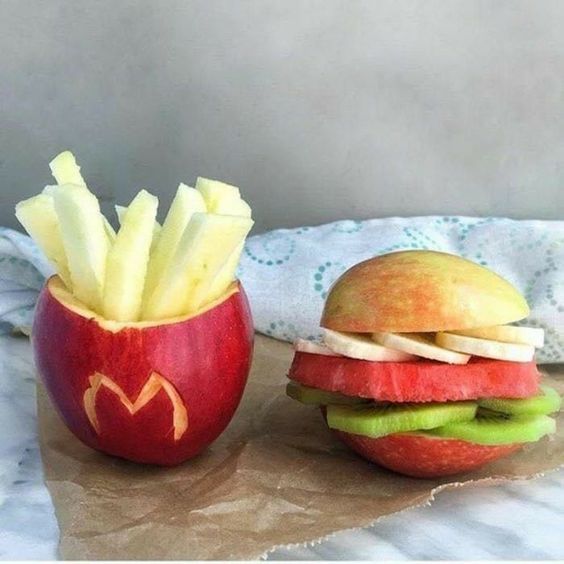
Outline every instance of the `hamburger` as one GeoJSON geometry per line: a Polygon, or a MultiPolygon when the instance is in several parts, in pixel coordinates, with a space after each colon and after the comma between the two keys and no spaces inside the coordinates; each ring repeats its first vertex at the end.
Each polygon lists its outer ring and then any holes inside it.
{"type": "Polygon", "coordinates": [[[404,251],[379,256],[354,265],[336,281],[328,294],[322,316],[323,343],[298,339],[289,375],[288,396],[305,404],[319,406],[328,426],[340,440],[365,459],[391,470],[413,477],[431,478],[469,471],[517,451],[527,444],[538,441],[555,431],[555,419],[550,416],[560,409],[562,399],[553,388],[541,384],[541,377],[534,359],[535,350],[544,344],[543,328],[513,324],[529,316],[530,310],[525,298],[509,282],[485,267],[458,256],[434,251],[404,251]]]}

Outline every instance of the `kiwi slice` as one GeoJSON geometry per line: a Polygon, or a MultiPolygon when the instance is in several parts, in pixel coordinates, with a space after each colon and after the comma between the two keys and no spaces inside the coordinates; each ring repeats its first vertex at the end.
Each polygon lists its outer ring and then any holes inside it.
{"type": "Polygon", "coordinates": [[[556,390],[548,386],[541,385],[539,394],[528,398],[520,399],[496,398],[489,398],[478,400],[478,406],[498,412],[513,415],[547,415],[559,411],[562,402],[562,398],[556,390]]]}
{"type": "Polygon", "coordinates": [[[341,405],[356,405],[369,403],[371,400],[358,397],[348,396],[337,392],[333,392],[305,386],[296,383],[292,381],[287,384],[286,390],[286,394],[290,397],[302,403],[312,405],[328,405],[332,404],[341,405]]]}
{"type": "Polygon", "coordinates": [[[500,413],[484,409],[479,409],[476,418],[470,421],[460,422],[453,422],[432,430],[427,433],[433,436],[458,439],[482,445],[498,445],[518,443],[535,442],[544,436],[553,433],[556,427],[556,421],[546,415],[512,415],[500,413]]]}
{"type": "Polygon", "coordinates": [[[399,432],[433,429],[451,423],[473,420],[478,406],[475,402],[455,402],[437,403],[433,402],[421,404],[408,403],[379,406],[374,405],[364,406],[348,406],[328,405],[327,410],[327,423],[330,428],[346,432],[375,438],[399,432]]]}

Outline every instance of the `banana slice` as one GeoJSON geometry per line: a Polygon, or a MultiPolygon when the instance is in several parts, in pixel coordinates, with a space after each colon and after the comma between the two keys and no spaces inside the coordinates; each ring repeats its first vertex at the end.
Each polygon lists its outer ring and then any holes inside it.
{"type": "Polygon", "coordinates": [[[322,344],[303,339],[297,339],[294,343],[294,349],[299,352],[302,352],[327,356],[342,356],[322,344]]]}
{"type": "Polygon", "coordinates": [[[447,333],[437,333],[436,338],[437,344],[443,347],[460,352],[487,358],[518,362],[528,362],[533,359],[535,350],[532,345],[502,343],[502,342],[476,338],[447,333]]]}
{"type": "Polygon", "coordinates": [[[449,350],[434,343],[431,337],[420,334],[412,333],[399,333],[377,332],[372,334],[372,339],[378,343],[387,347],[422,357],[452,364],[465,364],[469,361],[470,356],[449,350]]]}
{"type": "Polygon", "coordinates": [[[378,361],[399,362],[412,360],[416,359],[413,355],[400,351],[385,347],[375,343],[367,336],[359,334],[349,333],[343,333],[326,329],[324,331],[324,342],[331,350],[342,355],[352,358],[371,361],[378,361]]]}
{"type": "Polygon", "coordinates": [[[538,348],[544,347],[544,330],[540,328],[526,327],[507,325],[500,325],[496,326],[452,331],[448,333],[497,341],[507,343],[529,345],[538,348]]]}

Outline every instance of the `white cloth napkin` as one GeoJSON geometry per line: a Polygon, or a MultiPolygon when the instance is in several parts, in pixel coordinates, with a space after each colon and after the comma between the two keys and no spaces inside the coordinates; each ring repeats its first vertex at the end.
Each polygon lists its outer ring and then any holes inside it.
{"type": "Polygon", "coordinates": [[[0,330],[4,331],[14,329],[29,334],[36,300],[46,277],[53,273],[53,269],[34,243],[29,237],[11,229],[0,228],[0,330]]]}
{"type": "MultiPolygon", "coordinates": [[[[525,296],[531,308],[531,315],[522,324],[545,328],[547,345],[537,353],[537,361],[547,363],[564,362],[564,221],[521,221],[499,218],[481,218],[432,216],[426,217],[377,219],[359,222],[347,220],[319,226],[277,230],[248,238],[238,273],[250,298],[256,330],[281,340],[291,341],[299,337],[315,340],[320,336],[318,325],[327,291],[335,279],[353,264],[379,254],[408,249],[434,249],[459,254],[491,268],[514,284],[525,296]]],[[[0,321],[7,328],[30,329],[34,304],[45,277],[53,271],[29,237],[13,230],[0,229],[0,321]]]]}

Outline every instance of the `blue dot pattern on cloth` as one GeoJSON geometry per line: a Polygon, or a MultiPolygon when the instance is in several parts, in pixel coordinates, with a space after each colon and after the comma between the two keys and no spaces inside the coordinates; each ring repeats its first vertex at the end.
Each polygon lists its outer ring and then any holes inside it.
{"type": "MultiPolygon", "coordinates": [[[[332,283],[350,266],[376,255],[407,249],[435,249],[458,254],[492,269],[506,278],[524,293],[531,308],[531,314],[522,324],[545,328],[547,345],[536,354],[539,362],[564,362],[564,221],[521,221],[499,218],[473,218],[453,216],[431,216],[408,218],[390,218],[361,221],[344,220],[320,226],[276,230],[249,238],[242,256],[239,274],[250,298],[256,329],[265,334],[288,342],[300,337],[316,341],[320,336],[318,324],[325,298],[332,283]]],[[[7,327],[29,330],[38,293],[46,277],[52,273],[52,269],[30,238],[16,231],[0,227],[0,329],[7,327]]]]}
{"type": "Polygon", "coordinates": [[[457,254],[492,269],[513,283],[525,296],[531,307],[531,315],[521,324],[545,328],[547,345],[536,354],[539,362],[564,362],[564,221],[520,221],[501,218],[474,218],[455,216],[431,216],[408,218],[390,218],[361,221],[344,220],[320,226],[277,230],[249,238],[240,264],[239,275],[250,297],[256,328],[262,333],[289,342],[299,337],[314,340],[320,339],[319,321],[324,301],[331,284],[350,266],[374,256],[390,252],[413,249],[433,249],[457,254]]]}

